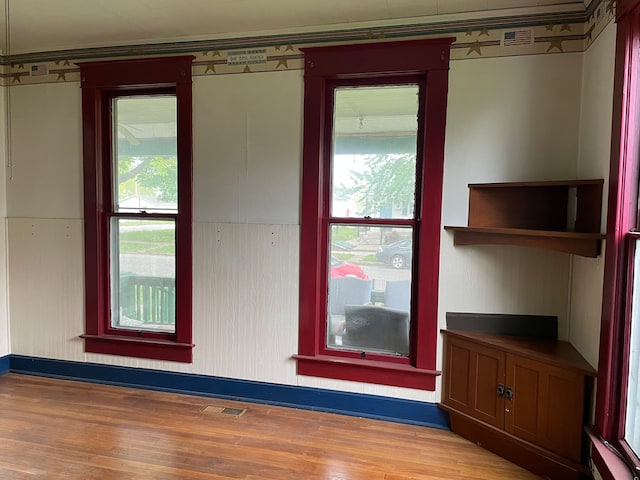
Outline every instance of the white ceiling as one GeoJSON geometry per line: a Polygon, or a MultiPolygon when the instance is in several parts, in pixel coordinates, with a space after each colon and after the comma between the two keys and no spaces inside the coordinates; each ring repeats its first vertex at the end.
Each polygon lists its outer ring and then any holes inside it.
{"type": "Polygon", "coordinates": [[[7,46],[7,34],[0,30],[4,53],[12,55],[56,50],[193,40],[206,40],[246,36],[400,24],[502,16],[517,13],[530,13],[584,11],[590,0],[329,0],[2,0],[0,9],[9,22],[9,41],[7,46]]]}

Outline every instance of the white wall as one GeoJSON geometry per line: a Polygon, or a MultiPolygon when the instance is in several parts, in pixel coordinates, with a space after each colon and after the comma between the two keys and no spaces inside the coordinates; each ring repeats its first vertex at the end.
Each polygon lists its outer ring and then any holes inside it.
{"type": "Polygon", "coordinates": [[[6,240],[7,232],[7,224],[5,216],[1,216],[0,219],[0,358],[11,353],[10,344],[10,330],[7,299],[7,279],[8,275],[7,268],[7,244],[6,240]]]}
{"type": "MultiPolygon", "coordinates": [[[[578,178],[601,178],[605,180],[603,198],[603,215],[601,223],[601,231],[606,233],[606,219],[610,154],[616,26],[612,21],[584,54],[579,151],[578,178]]],[[[589,259],[577,256],[573,257],[570,302],[570,341],[593,367],[597,368],[598,358],[604,264],[604,254],[595,259],[589,259]]]]}
{"type": "Polygon", "coordinates": [[[77,219],[82,217],[82,143],[80,86],[76,83],[60,83],[18,86],[11,87],[11,179],[7,184],[7,209],[9,218],[44,218],[77,219]]]}
{"type": "Polygon", "coordinates": [[[197,222],[215,222],[299,225],[303,82],[301,69],[295,71],[196,77],[193,84],[194,186],[194,217],[197,222]]]}
{"type": "Polygon", "coordinates": [[[6,236],[7,232],[6,221],[6,198],[5,194],[6,174],[5,166],[7,157],[6,152],[7,143],[6,138],[6,122],[5,109],[7,91],[5,86],[0,91],[0,132],[0,161],[2,168],[0,168],[0,357],[10,354],[10,332],[8,315],[7,294],[7,253],[6,236]]]}
{"type": "MultiPolygon", "coordinates": [[[[194,343],[194,364],[188,365],[84,353],[79,335],[83,332],[83,281],[82,264],[80,87],[76,82],[15,87],[12,118],[14,174],[8,189],[8,223],[11,321],[11,352],[17,354],[170,370],[434,401],[440,393],[297,376],[290,356],[297,351],[298,263],[302,100],[302,73],[298,71],[221,76],[211,75],[194,78],[194,343]]],[[[582,62],[580,53],[454,61],[451,66],[444,193],[443,224],[466,225],[468,182],[574,178],[577,164],[582,62]]],[[[569,255],[517,247],[453,247],[452,235],[442,232],[439,321],[443,327],[445,311],[464,311],[558,315],[564,333],[567,329],[569,255]]]]}
{"type": "MultiPolygon", "coordinates": [[[[576,169],[580,99],[581,54],[566,54],[469,60],[453,62],[451,69],[448,112],[443,210],[443,225],[467,225],[468,183],[562,179],[574,178],[576,169]]],[[[453,311],[558,315],[561,338],[567,335],[567,299],[569,272],[569,255],[520,247],[475,246],[453,247],[453,235],[443,231],[441,253],[440,312],[453,311]]]]}

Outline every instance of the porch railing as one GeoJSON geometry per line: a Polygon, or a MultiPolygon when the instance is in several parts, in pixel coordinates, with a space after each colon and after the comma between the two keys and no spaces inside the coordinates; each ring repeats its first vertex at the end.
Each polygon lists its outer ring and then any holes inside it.
{"type": "Polygon", "coordinates": [[[175,325],[175,279],[166,277],[144,276],[127,273],[120,276],[120,303],[122,314],[127,317],[147,324],[162,325],[175,325]]]}

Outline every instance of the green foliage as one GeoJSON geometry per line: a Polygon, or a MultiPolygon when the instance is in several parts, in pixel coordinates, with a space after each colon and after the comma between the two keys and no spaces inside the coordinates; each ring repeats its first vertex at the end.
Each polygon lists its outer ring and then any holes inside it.
{"type": "Polygon", "coordinates": [[[128,173],[132,170],[133,158],[129,157],[120,157],[118,160],[118,195],[121,200],[135,195],[136,191],[136,184],[135,175],[131,175],[128,173]]]}
{"type": "Polygon", "coordinates": [[[151,159],[147,167],[139,174],[139,179],[141,187],[149,188],[158,193],[159,200],[166,202],[177,202],[177,157],[156,157],[151,159]]]}
{"type": "Polygon", "coordinates": [[[331,231],[332,241],[347,241],[352,240],[359,239],[359,233],[357,227],[345,226],[334,226],[331,231]]]}
{"type": "Polygon", "coordinates": [[[357,213],[362,216],[378,216],[383,211],[387,211],[393,207],[407,208],[413,205],[415,190],[416,166],[416,156],[411,154],[383,154],[366,156],[364,162],[365,168],[362,172],[352,171],[350,175],[353,183],[353,187],[343,187],[338,189],[340,193],[354,196],[363,210],[357,213]]]}
{"type": "Polygon", "coordinates": [[[122,157],[118,159],[119,198],[123,199],[138,194],[142,195],[155,196],[161,201],[174,204],[177,200],[177,157],[157,157],[122,157]]]}
{"type": "Polygon", "coordinates": [[[171,255],[175,253],[175,230],[170,228],[159,230],[138,230],[121,232],[119,237],[120,239],[120,254],[131,253],[162,254],[171,255]]]}
{"type": "Polygon", "coordinates": [[[121,241],[141,241],[153,243],[161,242],[172,243],[175,241],[175,232],[173,228],[169,228],[165,229],[137,230],[120,232],[121,241]]]}

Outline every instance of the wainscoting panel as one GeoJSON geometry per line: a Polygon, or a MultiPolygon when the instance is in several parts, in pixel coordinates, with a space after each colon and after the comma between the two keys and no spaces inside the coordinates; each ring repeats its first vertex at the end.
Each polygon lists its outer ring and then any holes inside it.
{"type": "Polygon", "coordinates": [[[84,313],[83,231],[81,219],[26,219],[8,219],[9,257],[9,286],[11,333],[11,352],[26,355],[79,360],[83,359],[83,342],[78,336],[84,332],[84,313]]]}
{"type": "Polygon", "coordinates": [[[194,293],[193,298],[194,364],[188,365],[105,355],[85,354],[83,342],[79,337],[84,331],[84,287],[82,221],[58,219],[9,219],[9,253],[12,346],[10,351],[15,354],[75,361],[84,361],[126,366],[292,384],[296,383],[295,364],[289,357],[297,351],[298,255],[298,227],[294,225],[277,226],[246,224],[194,224],[194,293]]]}
{"type": "Polygon", "coordinates": [[[299,228],[295,226],[282,226],[242,224],[199,223],[195,225],[194,278],[194,313],[195,363],[201,371],[215,375],[292,384],[296,381],[295,364],[289,357],[297,351],[298,313],[298,256],[299,228]]]}
{"type": "Polygon", "coordinates": [[[2,219],[0,222],[0,305],[0,357],[10,354],[10,336],[8,312],[7,265],[7,258],[6,254],[7,250],[7,228],[6,219],[2,219]]]}

